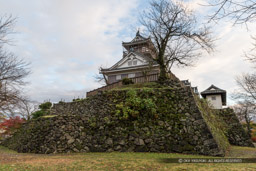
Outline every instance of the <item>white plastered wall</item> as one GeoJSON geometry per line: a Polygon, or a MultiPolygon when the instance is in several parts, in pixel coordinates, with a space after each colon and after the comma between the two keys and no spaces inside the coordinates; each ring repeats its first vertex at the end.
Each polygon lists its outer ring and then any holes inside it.
{"type": "Polygon", "coordinates": [[[207,101],[209,101],[213,108],[216,109],[222,109],[222,102],[221,95],[207,95],[206,97],[207,101]],[[215,101],[214,99],[215,96],[215,101]]]}

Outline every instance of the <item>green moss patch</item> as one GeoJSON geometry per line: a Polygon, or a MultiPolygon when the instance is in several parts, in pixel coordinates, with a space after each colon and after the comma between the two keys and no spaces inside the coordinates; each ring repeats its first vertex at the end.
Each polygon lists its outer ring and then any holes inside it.
{"type": "Polygon", "coordinates": [[[227,150],[230,145],[228,140],[225,134],[228,130],[228,127],[226,123],[218,116],[214,110],[210,108],[208,103],[206,100],[202,99],[200,99],[196,97],[196,99],[200,112],[201,110],[202,115],[210,130],[214,138],[218,144],[221,149],[225,152],[227,150]]]}

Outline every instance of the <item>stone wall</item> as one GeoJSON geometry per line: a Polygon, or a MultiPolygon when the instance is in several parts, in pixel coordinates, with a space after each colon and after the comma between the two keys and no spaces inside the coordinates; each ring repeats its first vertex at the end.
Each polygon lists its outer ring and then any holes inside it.
{"type": "Polygon", "coordinates": [[[11,138],[2,143],[12,149],[22,152],[45,153],[82,152],[88,151],[93,152],[125,151],[146,152],[175,152],[219,156],[223,156],[229,143],[224,144],[215,139],[209,126],[205,121],[197,105],[190,87],[183,87],[178,83],[170,83],[164,87],[158,86],[108,91],[82,101],[55,105],[52,109],[52,116],[48,117],[44,117],[28,122],[11,138]]]}
{"type": "Polygon", "coordinates": [[[231,113],[221,112],[217,114],[205,103],[192,93],[190,87],[184,87],[178,82],[173,81],[167,83],[163,86],[151,83],[150,86],[146,86],[134,88],[129,87],[122,89],[102,92],[95,96],[76,102],[55,104],[51,110],[51,115],[32,120],[24,124],[12,137],[5,140],[2,144],[19,152],[46,153],[89,152],[133,151],[136,152],[175,152],[219,156],[223,156],[230,143],[236,145],[240,145],[251,146],[250,141],[244,134],[240,124],[231,113]],[[240,139],[236,138],[237,134],[240,139]]]}
{"type": "Polygon", "coordinates": [[[225,122],[226,125],[225,134],[227,136],[230,143],[230,144],[239,146],[243,146],[254,147],[254,146],[250,138],[243,128],[233,110],[234,109],[227,108],[226,109],[218,110],[217,109],[215,113],[225,122]]]}
{"type": "MultiPolygon", "coordinates": [[[[5,142],[4,145],[19,152],[40,153],[55,153],[78,152],[98,152],[125,151],[148,152],[176,152],[191,153],[213,155],[219,154],[219,149],[209,133],[207,133],[201,137],[200,133],[194,135],[190,137],[188,136],[181,136],[181,133],[186,134],[183,129],[177,128],[172,128],[167,122],[160,121],[155,125],[144,126],[139,129],[140,125],[135,126],[130,123],[124,123],[118,126],[110,123],[105,123],[104,119],[99,122],[99,120],[92,121],[81,115],[71,116],[73,115],[65,115],[61,116],[57,116],[50,118],[41,118],[35,121],[25,124],[22,129],[22,133],[18,133],[12,138],[5,142]],[[175,131],[175,134],[170,132],[175,131]]],[[[199,126],[206,126],[202,124],[199,126]]]]}

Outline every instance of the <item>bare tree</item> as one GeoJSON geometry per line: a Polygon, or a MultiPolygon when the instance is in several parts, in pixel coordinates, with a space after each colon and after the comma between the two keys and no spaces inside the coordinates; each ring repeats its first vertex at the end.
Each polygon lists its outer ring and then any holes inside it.
{"type": "MultiPolygon", "coordinates": [[[[240,25],[246,25],[246,26],[248,30],[247,23],[251,23],[256,21],[256,1],[254,0],[217,0],[211,1],[213,0],[209,1],[209,6],[214,7],[216,8],[214,13],[210,16],[210,21],[214,21],[216,22],[220,20],[225,18],[229,19],[234,22],[232,23],[235,25],[239,24],[240,25]]],[[[245,57],[250,61],[252,62],[256,62],[256,42],[256,38],[252,36],[252,38],[255,42],[254,44],[253,42],[253,48],[247,53],[245,53],[245,57]]]]}
{"type": "Polygon", "coordinates": [[[14,18],[10,15],[11,16],[1,17],[0,18],[0,47],[1,47],[5,44],[10,42],[10,41],[7,37],[9,34],[13,33],[13,27],[15,22],[15,18],[14,18]]]}
{"type": "Polygon", "coordinates": [[[254,42],[252,45],[253,45],[253,47],[249,52],[245,53],[245,56],[247,60],[255,64],[256,64],[256,37],[251,36],[253,37],[252,38],[254,42]]]}
{"type": "Polygon", "coordinates": [[[256,104],[256,74],[244,74],[236,78],[236,81],[238,85],[239,86],[241,91],[238,94],[237,92],[237,97],[234,98],[239,99],[243,99],[252,103],[256,104]]]}
{"type": "MultiPolygon", "coordinates": [[[[103,74],[97,74],[95,75],[94,76],[94,80],[99,83],[103,85],[107,85],[108,83],[106,76],[103,74]]],[[[99,69],[99,73],[102,69],[102,67],[99,67],[98,71],[99,69]]]]}
{"type": "Polygon", "coordinates": [[[210,20],[217,20],[225,18],[228,18],[234,21],[234,24],[246,24],[249,22],[254,22],[256,19],[256,1],[254,0],[213,0],[209,1],[209,5],[216,8],[216,9],[213,15],[210,16],[210,20]]]}
{"type": "Polygon", "coordinates": [[[16,107],[17,109],[16,113],[21,116],[25,119],[28,120],[32,119],[32,113],[33,113],[38,110],[39,105],[40,104],[34,101],[31,101],[27,99],[23,99],[21,100],[20,100],[16,107]]]}
{"type": "Polygon", "coordinates": [[[9,42],[7,38],[7,34],[13,33],[11,29],[15,21],[15,20],[10,17],[0,18],[0,113],[7,114],[7,113],[12,114],[15,107],[19,102],[20,100],[24,100],[21,89],[25,84],[24,78],[29,74],[28,65],[29,64],[24,61],[25,60],[19,59],[13,54],[4,50],[4,45],[5,45],[9,42]]]}
{"type": "Polygon", "coordinates": [[[237,106],[234,107],[234,109],[240,121],[244,121],[246,124],[246,125],[249,137],[250,136],[251,130],[251,122],[256,116],[256,75],[254,74],[244,74],[236,78],[236,81],[240,89],[238,92],[234,93],[233,92],[232,98],[237,101],[237,106]]]}
{"type": "Polygon", "coordinates": [[[250,138],[251,136],[251,132],[252,126],[251,128],[251,123],[253,120],[253,119],[256,115],[256,108],[255,104],[254,104],[249,101],[243,100],[245,101],[241,101],[235,106],[233,106],[233,108],[238,118],[241,122],[245,122],[248,135],[249,135],[250,138]]]}
{"type": "Polygon", "coordinates": [[[198,58],[201,54],[199,50],[203,49],[210,53],[213,49],[213,41],[210,35],[209,28],[205,27],[200,28],[195,16],[193,12],[186,7],[182,2],[174,2],[166,0],[151,0],[149,8],[141,13],[139,21],[146,29],[145,33],[151,36],[152,41],[155,46],[157,50],[157,57],[153,59],[159,64],[160,68],[160,76],[159,81],[167,80],[167,73],[175,63],[180,66],[191,66],[197,57],[198,58]]]}
{"type": "MultiPolygon", "coordinates": [[[[210,20],[218,21],[218,20],[226,18],[232,21],[234,25],[240,24],[245,25],[256,21],[256,0],[215,0],[213,1],[209,1],[210,6],[215,7],[216,9],[213,15],[210,16],[210,20]]],[[[250,127],[251,115],[255,116],[256,92],[256,74],[244,74],[236,78],[236,81],[241,90],[232,97],[238,101],[238,106],[237,113],[243,117],[247,125],[248,132],[250,132],[250,127]]],[[[247,53],[245,53],[246,59],[254,63],[256,62],[256,38],[252,36],[252,38],[255,42],[252,49],[247,53]]]]}
{"type": "Polygon", "coordinates": [[[19,88],[25,84],[24,79],[29,73],[27,69],[27,63],[26,63],[22,60],[20,60],[12,54],[1,51],[1,47],[0,50],[0,111],[10,111],[13,107],[13,105],[17,104],[20,100],[24,100],[21,94],[21,89],[19,88]]]}

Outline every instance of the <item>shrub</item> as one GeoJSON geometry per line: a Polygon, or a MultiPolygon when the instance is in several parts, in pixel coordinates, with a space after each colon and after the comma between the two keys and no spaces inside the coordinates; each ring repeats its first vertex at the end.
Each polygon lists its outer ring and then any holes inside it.
{"type": "Polygon", "coordinates": [[[134,84],[132,80],[129,78],[125,78],[123,79],[122,80],[122,84],[125,85],[134,84]]]}
{"type": "Polygon", "coordinates": [[[47,110],[51,108],[52,104],[51,102],[46,102],[44,103],[43,103],[39,105],[39,109],[43,110],[47,110]]]}
{"type": "Polygon", "coordinates": [[[51,102],[47,102],[40,104],[39,107],[40,110],[36,111],[37,112],[32,113],[32,118],[35,119],[48,114],[49,109],[51,108],[52,104],[51,102]]]}
{"type": "Polygon", "coordinates": [[[15,132],[25,121],[24,119],[19,117],[20,116],[15,116],[17,117],[12,117],[7,119],[3,119],[5,120],[1,123],[0,124],[0,129],[4,131],[3,135],[4,134],[5,135],[9,135],[15,132]]]}
{"type": "Polygon", "coordinates": [[[32,114],[32,118],[34,118],[35,119],[45,115],[46,113],[46,112],[42,110],[39,110],[33,113],[32,114]]]}
{"type": "Polygon", "coordinates": [[[59,101],[58,104],[64,104],[66,102],[62,101],[59,101]]]}
{"type": "Polygon", "coordinates": [[[138,119],[140,113],[141,114],[146,114],[150,117],[156,117],[156,105],[153,99],[147,97],[143,98],[142,98],[138,96],[136,91],[134,90],[129,90],[127,92],[125,101],[120,103],[116,105],[116,116],[120,117],[118,118],[126,120],[130,118],[137,119],[138,119]]]}
{"type": "Polygon", "coordinates": [[[78,99],[74,99],[71,101],[75,102],[80,100],[80,98],[76,98],[78,99]]]}
{"type": "Polygon", "coordinates": [[[73,99],[72,102],[78,102],[83,100],[83,98],[79,99],[81,98],[76,98],[78,99],[73,99]]]}

